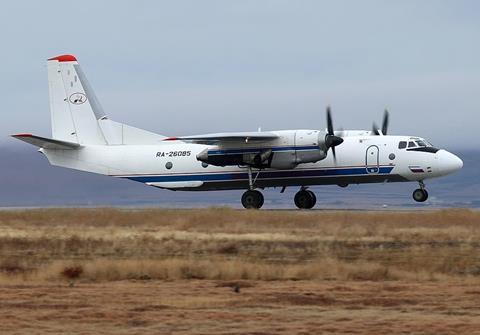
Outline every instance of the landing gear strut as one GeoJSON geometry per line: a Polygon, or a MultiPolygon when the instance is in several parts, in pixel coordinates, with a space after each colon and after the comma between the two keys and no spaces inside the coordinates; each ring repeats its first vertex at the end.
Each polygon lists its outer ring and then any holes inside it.
{"type": "Polygon", "coordinates": [[[242,199],[241,199],[243,207],[247,209],[258,209],[262,207],[264,203],[264,198],[261,192],[254,190],[254,183],[257,177],[258,177],[258,172],[254,180],[252,176],[252,170],[251,166],[248,166],[248,171],[249,189],[242,195],[242,199]]]}
{"type": "Polygon", "coordinates": [[[300,209],[310,209],[314,207],[316,203],[316,197],[314,193],[312,191],[305,189],[302,188],[299,192],[297,192],[294,198],[295,205],[300,209]]]}
{"type": "Polygon", "coordinates": [[[419,184],[420,188],[416,189],[413,193],[412,195],[413,199],[417,202],[425,202],[428,198],[428,193],[426,189],[425,188],[425,183],[424,185],[423,181],[419,181],[419,184]]]}

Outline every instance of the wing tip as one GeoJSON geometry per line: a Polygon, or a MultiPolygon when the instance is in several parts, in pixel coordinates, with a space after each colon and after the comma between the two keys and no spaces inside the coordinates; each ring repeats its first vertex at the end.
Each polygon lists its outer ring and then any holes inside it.
{"type": "Polygon", "coordinates": [[[12,137],[32,137],[33,135],[29,133],[21,133],[17,134],[9,135],[12,137]]]}
{"type": "Polygon", "coordinates": [[[48,59],[48,61],[55,61],[64,62],[77,61],[76,57],[72,55],[68,54],[63,54],[65,55],[61,55],[53,57],[48,59]]]}

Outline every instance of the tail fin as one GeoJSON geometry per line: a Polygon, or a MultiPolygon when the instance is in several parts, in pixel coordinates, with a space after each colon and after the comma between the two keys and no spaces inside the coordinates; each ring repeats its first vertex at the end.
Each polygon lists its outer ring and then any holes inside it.
{"type": "Polygon", "coordinates": [[[75,57],[71,55],[63,55],[49,59],[47,64],[49,87],[52,130],[52,137],[59,140],[83,144],[107,144],[97,120],[104,116],[103,111],[75,57]]]}
{"type": "Polygon", "coordinates": [[[113,121],[108,119],[75,57],[71,55],[62,55],[48,59],[48,74],[52,130],[52,138],[63,141],[77,143],[83,145],[110,145],[133,144],[148,144],[157,143],[165,138],[161,135],[113,121]]]}

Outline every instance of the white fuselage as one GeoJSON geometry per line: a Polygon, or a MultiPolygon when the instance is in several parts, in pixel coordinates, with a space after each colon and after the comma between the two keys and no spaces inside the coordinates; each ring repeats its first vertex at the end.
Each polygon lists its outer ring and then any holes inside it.
{"type": "MultiPolygon", "coordinates": [[[[214,145],[195,144],[178,141],[165,141],[150,145],[87,145],[78,150],[57,150],[41,149],[53,165],[60,166],[133,180],[157,187],[175,190],[207,190],[248,189],[248,169],[243,166],[218,166],[208,165],[197,160],[196,156],[206,149],[221,150],[225,154],[258,148],[272,149],[274,158],[291,155],[300,156],[304,153],[314,149],[313,145],[299,141],[290,143],[288,137],[298,131],[278,131],[282,136],[276,141],[271,141],[265,144],[257,143],[245,144],[240,148],[218,148],[214,145]]],[[[369,132],[346,135],[342,144],[336,148],[336,164],[330,154],[325,158],[314,163],[300,163],[296,167],[279,169],[267,168],[253,171],[255,186],[260,188],[269,187],[299,186],[335,184],[342,186],[359,183],[418,181],[441,176],[451,173],[461,168],[463,164],[458,157],[444,150],[413,148],[399,148],[399,143],[403,141],[410,142],[421,139],[417,137],[403,136],[371,136],[369,132]]]]}

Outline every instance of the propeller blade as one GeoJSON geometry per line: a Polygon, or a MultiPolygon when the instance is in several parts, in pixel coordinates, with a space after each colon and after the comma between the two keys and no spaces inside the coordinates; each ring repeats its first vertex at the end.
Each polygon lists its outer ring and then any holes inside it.
{"type": "Polygon", "coordinates": [[[336,158],[336,154],[335,147],[339,145],[344,141],[342,137],[338,136],[336,136],[334,132],[333,123],[331,115],[331,110],[330,106],[327,106],[326,110],[327,122],[327,134],[325,137],[325,145],[327,149],[331,149],[335,166],[337,162],[336,158]]]}
{"type": "Polygon", "coordinates": [[[375,122],[374,122],[372,126],[372,132],[373,134],[379,136],[377,135],[381,135],[380,134],[378,130],[379,129],[375,122]]]}
{"type": "Polygon", "coordinates": [[[383,135],[387,135],[388,126],[389,120],[389,113],[387,109],[385,109],[384,114],[384,116],[382,126],[382,133],[383,135]]]}
{"type": "Polygon", "coordinates": [[[327,124],[328,134],[330,135],[334,135],[333,124],[331,114],[331,110],[330,106],[327,106],[326,112],[327,116],[327,124]]]}

